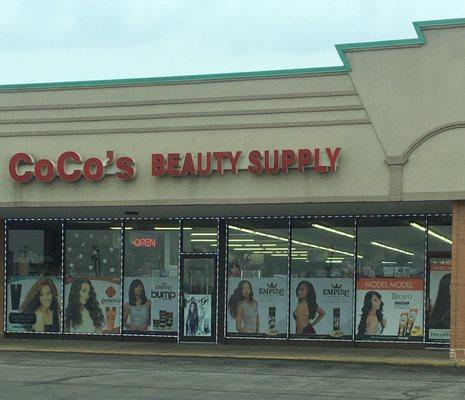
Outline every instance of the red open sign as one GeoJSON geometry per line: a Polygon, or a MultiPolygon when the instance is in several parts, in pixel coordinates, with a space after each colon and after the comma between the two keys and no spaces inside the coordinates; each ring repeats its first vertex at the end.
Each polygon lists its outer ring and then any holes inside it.
{"type": "Polygon", "coordinates": [[[149,248],[156,247],[157,243],[156,239],[154,238],[137,238],[130,242],[136,247],[139,248],[143,247],[144,248],[149,248]]]}

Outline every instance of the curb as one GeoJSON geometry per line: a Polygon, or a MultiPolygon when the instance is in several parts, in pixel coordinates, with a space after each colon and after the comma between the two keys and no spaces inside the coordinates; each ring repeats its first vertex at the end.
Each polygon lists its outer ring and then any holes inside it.
{"type": "Polygon", "coordinates": [[[101,355],[137,356],[152,357],[176,357],[218,358],[239,359],[264,360],[303,361],[355,363],[389,365],[414,366],[445,367],[465,367],[465,362],[458,362],[450,360],[431,360],[399,358],[380,358],[361,356],[350,357],[346,356],[317,355],[296,357],[288,355],[264,354],[242,354],[220,353],[192,352],[149,351],[127,350],[111,350],[89,349],[59,349],[37,348],[2,348],[0,345],[0,352],[49,353],[72,354],[101,355]]]}

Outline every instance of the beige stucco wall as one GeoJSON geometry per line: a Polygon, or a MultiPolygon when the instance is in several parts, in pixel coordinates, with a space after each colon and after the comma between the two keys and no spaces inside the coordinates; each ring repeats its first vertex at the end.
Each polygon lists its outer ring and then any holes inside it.
{"type": "Polygon", "coordinates": [[[235,204],[386,201],[391,200],[445,200],[465,198],[465,181],[461,172],[465,167],[465,158],[456,150],[464,148],[465,132],[460,128],[447,131],[447,125],[465,122],[465,27],[425,30],[427,44],[422,46],[349,51],[347,55],[352,68],[350,73],[159,84],[41,90],[0,91],[0,165],[4,166],[0,172],[0,207],[89,205],[113,205],[235,204]],[[290,173],[278,176],[254,176],[244,172],[237,175],[175,178],[171,177],[155,178],[150,175],[150,153],[241,150],[245,153],[253,149],[311,148],[339,146],[343,148],[337,172],[327,175],[290,173]],[[50,184],[29,183],[25,184],[12,183],[8,175],[7,164],[12,154],[23,150],[38,158],[54,159],[65,150],[76,150],[84,157],[103,157],[106,150],[114,150],[118,156],[129,155],[137,160],[138,177],[130,182],[121,182],[110,176],[97,183],[82,181],[68,185],[58,179],[50,184]]]}

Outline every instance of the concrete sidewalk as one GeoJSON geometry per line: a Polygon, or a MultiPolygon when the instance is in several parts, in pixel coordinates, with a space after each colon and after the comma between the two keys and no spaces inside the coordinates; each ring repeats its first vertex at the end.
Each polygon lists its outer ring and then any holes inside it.
{"type": "Polygon", "coordinates": [[[358,363],[372,363],[402,365],[437,366],[456,366],[465,367],[465,362],[458,363],[450,360],[448,349],[436,349],[422,350],[357,348],[292,346],[287,344],[270,346],[260,345],[248,345],[181,344],[144,342],[116,342],[81,340],[67,340],[55,339],[51,340],[39,339],[14,339],[9,338],[0,340],[0,351],[67,353],[98,354],[130,356],[197,357],[284,360],[293,360],[343,362],[358,363]]]}

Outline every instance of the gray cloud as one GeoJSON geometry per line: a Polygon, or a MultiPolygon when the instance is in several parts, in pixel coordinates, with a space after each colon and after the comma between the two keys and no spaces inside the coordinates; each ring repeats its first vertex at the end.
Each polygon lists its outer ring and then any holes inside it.
{"type": "Polygon", "coordinates": [[[276,69],[334,65],[340,62],[333,46],[337,43],[405,38],[416,35],[410,22],[418,20],[456,18],[465,16],[464,0],[436,1],[417,0],[388,2],[376,0],[329,1],[301,0],[276,1],[206,0],[200,2],[186,1],[151,1],[145,0],[119,1],[90,1],[16,0],[2,5],[0,15],[0,83],[8,83],[119,78],[276,69]]]}

